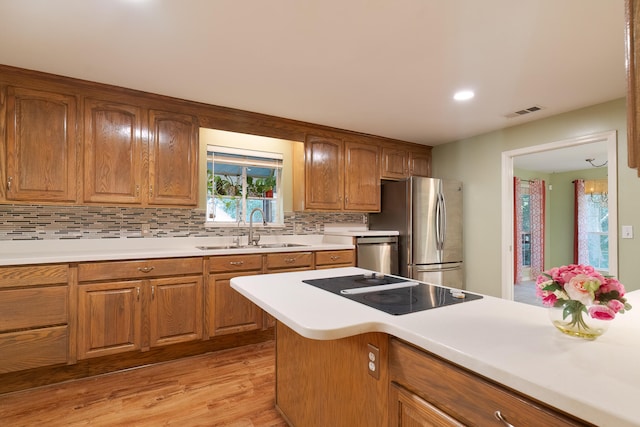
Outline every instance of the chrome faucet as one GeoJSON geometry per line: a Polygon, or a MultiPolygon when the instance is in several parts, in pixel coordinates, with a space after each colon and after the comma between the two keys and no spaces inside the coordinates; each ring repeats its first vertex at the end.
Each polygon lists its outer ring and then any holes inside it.
{"type": "Polygon", "coordinates": [[[253,224],[253,216],[256,211],[259,211],[262,215],[263,221],[263,225],[267,225],[264,212],[261,208],[255,208],[251,211],[250,216],[250,224],[248,237],[248,241],[249,245],[257,245],[260,239],[260,235],[257,235],[257,237],[254,237],[253,224]]]}

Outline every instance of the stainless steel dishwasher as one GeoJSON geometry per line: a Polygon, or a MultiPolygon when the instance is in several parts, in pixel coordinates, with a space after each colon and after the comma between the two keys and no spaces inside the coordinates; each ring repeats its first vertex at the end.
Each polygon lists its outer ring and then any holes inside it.
{"type": "Polygon", "coordinates": [[[363,268],[387,274],[398,274],[398,240],[397,236],[361,236],[356,238],[357,258],[357,266],[363,268]]]}

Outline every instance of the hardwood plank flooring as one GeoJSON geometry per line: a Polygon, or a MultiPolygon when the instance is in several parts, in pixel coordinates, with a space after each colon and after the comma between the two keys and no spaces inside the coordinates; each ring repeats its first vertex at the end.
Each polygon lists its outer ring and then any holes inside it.
{"type": "Polygon", "coordinates": [[[261,343],[98,376],[39,388],[0,395],[0,424],[4,427],[20,427],[45,425],[49,427],[66,426],[230,426],[235,427],[260,426],[283,427],[288,425],[275,408],[275,341],[261,343]]]}

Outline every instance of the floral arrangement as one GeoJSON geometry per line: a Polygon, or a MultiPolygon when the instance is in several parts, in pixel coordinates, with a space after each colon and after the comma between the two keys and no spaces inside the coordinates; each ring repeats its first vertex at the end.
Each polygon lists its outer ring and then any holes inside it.
{"type": "Polygon", "coordinates": [[[587,329],[587,325],[581,315],[586,314],[595,319],[604,320],[613,320],[616,315],[632,308],[625,298],[625,288],[619,281],[612,277],[606,277],[597,272],[593,267],[579,264],[574,264],[550,269],[538,276],[536,283],[536,295],[541,298],[544,305],[550,307],[563,307],[563,319],[571,318],[570,325],[587,329]]]}

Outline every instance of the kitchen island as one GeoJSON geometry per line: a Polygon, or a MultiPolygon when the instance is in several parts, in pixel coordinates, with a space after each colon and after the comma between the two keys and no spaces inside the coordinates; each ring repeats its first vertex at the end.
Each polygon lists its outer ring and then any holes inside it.
{"type": "MultiPolygon", "coordinates": [[[[487,296],[479,300],[398,316],[394,316],[306,284],[302,280],[360,274],[367,271],[353,267],[335,269],[232,278],[231,286],[278,320],[278,365],[300,364],[303,371],[309,360],[282,360],[285,355],[279,352],[294,342],[298,346],[306,346],[309,358],[331,356],[330,347],[338,348],[345,357],[312,367],[325,370],[319,374],[333,387],[331,376],[334,369],[341,374],[356,370],[359,363],[367,365],[368,343],[379,349],[380,376],[367,392],[386,393],[389,377],[385,363],[388,359],[388,337],[423,351],[527,398],[598,426],[639,426],[640,422],[636,401],[640,393],[640,370],[637,363],[640,358],[640,291],[627,294],[629,301],[636,308],[615,318],[606,334],[594,341],[587,341],[562,335],[550,324],[546,309],[487,296]],[[345,339],[360,339],[364,349],[350,350],[351,343],[342,348],[345,339]],[[350,354],[363,354],[362,361],[345,360],[350,354]],[[281,344],[281,338],[288,340],[281,344]]],[[[303,405],[306,400],[323,402],[326,396],[308,395],[299,389],[298,404],[303,405]]],[[[360,397],[352,394],[352,401],[344,404],[355,406],[362,412],[367,412],[360,397]]],[[[289,385],[277,384],[277,393],[289,393],[289,385]]],[[[277,380],[292,382],[292,374],[285,372],[286,376],[277,375],[277,380]]],[[[365,405],[385,404],[373,396],[365,405]]],[[[278,396],[278,404],[286,417],[288,409],[281,406],[280,399],[285,396],[278,396]]],[[[324,402],[314,409],[327,410],[324,402]]],[[[384,416],[379,425],[387,425],[384,416]]],[[[306,379],[299,384],[314,382],[306,379]]]]}

